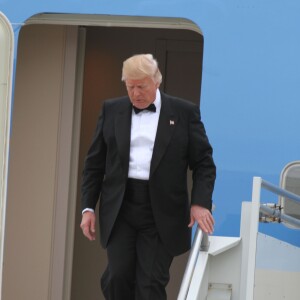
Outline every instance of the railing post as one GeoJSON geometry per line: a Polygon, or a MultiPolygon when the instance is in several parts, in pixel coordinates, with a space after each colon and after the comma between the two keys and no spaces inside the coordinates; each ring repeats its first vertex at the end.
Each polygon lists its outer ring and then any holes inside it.
{"type": "Polygon", "coordinates": [[[200,251],[202,251],[207,252],[209,248],[209,238],[207,233],[202,232],[202,239],[200,247],[200,251]]]}
{"type": "Polygon", "coordinates": [[[256,252],[257,238],[259,219],[260,201],[261,193],[262,177],[255,177],[253,178],[252,201],[251,211],[250,224],[249,249],[247,250],[249,251],[247,267],[246,284],[246,289],[245,293],[246,299],[244,300],[253,300],[254,290],[255,269],[256,259],[256,252]]]}

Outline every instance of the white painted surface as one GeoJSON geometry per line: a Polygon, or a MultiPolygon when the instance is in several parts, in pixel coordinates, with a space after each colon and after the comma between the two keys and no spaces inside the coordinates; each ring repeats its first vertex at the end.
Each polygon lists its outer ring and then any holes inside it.
{"type": "Polygon", "coordinates": [[[257,245],[256,268],[261,269],[281,271],[294,272],[300,272],[300,248],[285,242],[264,234],[258,232],[257,245]]]}
{"type": "Polygon", "coordinates": [[[266,300],[270,299],[275,300],[300,300],[300,272],[295,272],[279,271],[267,269],[257,269],[255,273],[254,300],[266,300]]]}
{"type": "MultiPolygon", "coordinates": [[[[241,248],[240,238],[222,237],[213,236],[215,237],[210,237],[210,244],[209,251],[207,252],[200,251],[196,264],[195,270],[191,282],[187,298],[189,300],[197,300],[195,299],[204,300],[208,295],[209,287],[216,286],[231,285],[230,295],[232,295],[232,300],[238,300],[239,298],[240,272],[241,248]]],[[[226,298],[229,292],[215,289],[214,291],[210,291],[210,299],[215,299],[211,297],[219,297],[222,293],[226,298]]]]}
{"type": "Polygon", "coordinates": [[[280,300],[284,299],[291,300],[296,300],[300,299],[300,248],[294,246],[264,234],[258,233],[255,277],[254,294],[254,300],[267,300],[265,299],[280,300]]]}

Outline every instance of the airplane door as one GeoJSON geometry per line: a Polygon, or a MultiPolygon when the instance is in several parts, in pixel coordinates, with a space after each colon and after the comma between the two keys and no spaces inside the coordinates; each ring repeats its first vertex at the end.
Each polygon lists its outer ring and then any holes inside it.
{"type": "Polygon", "coordinates": [[[2,289],[2,277],[3,255],[4,232],[5,214],[6,201],[7,181],[8,159],[9,142],[10,122],[11,91],[12,84],[13,54],[13,30],[8,20],[3,13],[0,12],[0,84],[0,154],[0,294],[2,289]]]}

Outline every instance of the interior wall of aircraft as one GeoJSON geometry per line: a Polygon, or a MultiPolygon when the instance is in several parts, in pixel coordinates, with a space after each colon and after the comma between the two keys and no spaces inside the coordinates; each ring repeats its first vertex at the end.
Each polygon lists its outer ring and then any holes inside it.
{"type": "MultiPolygon", "coordinates": [[[[59,196],[58,172],[63,163],[59,163],[60,154],[62,149],[60,145],[60,135],[62,131],[62,105],[64,97],[63,92],[67,82],[64,77],[66,68],[66,46],[67,28],[63,26],[27,26],[22,29],[19,39],[14,100],[12,116],[12,127],[10,151],[7,204],[6,215],[3,276],[2,291],[1,299],[54,299],[55,295],[51,296],[52,277],[54,266],[59,260],[54,259],[54,238],[57,213],[64,212],[59,208],[61,201],[67,203],[68,199],[59,196]]],[[[59,228],[60,234],[65,233],[65,227],[59,228]]],[[[64,179],[62,183],[66,186],[68,180],[64,179]]],[[[58,280],[62,279],[63,274],[57,276],[58,280]]]]}
{"type": "MultiPolygon", "coordinates": [[[[165,92],[186,98],[197,103],[200,98],[202,63],[203,37],[198,33],[186,30],[97,27],[88,27],[79,31],[86,32],[84,44],[78,47],[85,48],[85,56],[80,58],[77,54],[78,26],[47,25],[30,25],[23,28],[19,37],[10,157],[8,196],[6,218],[6,236],[4,254],[3,290],[2,295],[3,299],[60,299],[58,295],[69,294],[61,290],[71,287],[70,300],[93,299],[100,294],[99,282],[101,273],[106,265],[106,257],[98,242],[90,243],[83,237],[79,227],[81,215],[79,199],[79,184],[84,158],[92,137],[103,100],[126,94],[121,78],[122,61],[133,53],[152,52],[158,58],[164,79],[162,88],[165,92]],[[75,77],[83,79],[82,96],[78,94],[75,77]],[[74,130],[80,126],[78,147],[74,147],[74,130]],[[77,181],[77,194],[69,192],[73,178],[77,181]],[[76,106],[80,114],[79,118],[74,117],[76,106]],[[77,67],[79,59],[83,60],[82,68],[77,67]],[[75,103],[79,97],[81,103],[75,103]]],[[[176,258],[171,270],[171,280],[167,290],[170,299],[176,298],[180,285],[187,256],[176,258]]]]}
{"type": "MultiPolygon", "coordinates": [[[[86,38],[83,97],[81,128],[81,145],[79,159],[80,164],[79,169],[80,175],[83,165],[84,157],[92,138],[103,100],[124,95],[126,91],[121,80],[122,61],[135,53],[153,53],[158,59],[163,75],[162,91],[188,99],[199,104],[202,66],[203,39],[201,35],[192,31],[182,30],[143,29],[94,27],[86,29],[86,38]]],[[[77,225],[75,236],[72,287],[72,300],[83,299],[83,297],[92,298],[92,295],[100,294],[99,287],[100,278],[99,270],[101,274],[106,266],[106,259],[103,250],[99,250],[99,245],[94,243],[88,243],[82,235],[79,227],[77,225]],[[86,283],[86,274],[89,274],[89,281],[86,283]]],[[[171,280],[168,286],[168,295],[170,299],[175,299],[178,293],[186,262],[187,255],[175,259],[171,272],[171,280]]],[[[80,223],[81,214],[79,198],[77,204],[77,219],[76,224],[80,223]]]]}

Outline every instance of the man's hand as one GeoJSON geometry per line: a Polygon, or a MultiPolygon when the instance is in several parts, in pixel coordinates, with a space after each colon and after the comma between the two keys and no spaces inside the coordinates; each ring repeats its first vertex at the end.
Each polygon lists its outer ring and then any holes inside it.
{"type": "Polygon", "coordinates": [[[81,224],[80,226],[83,232],[84,236],[85,236],[91,241],[95,240],[96,238],[96,233],[95,228],[96,218],[95,213],[88,211],[87,211],[83,213],[82,218],[81,224]]]}
{"type": "Polygon", "coordinates": [[[190,217],[190,223],[187,227],[192,227],[196,221],[203,232],[210,234],[214,233],[213,232],[214,226],[214,220],[212,215],[209,210],[205,208],[198,205],[193,205],[191,206],[190,217]]]}

